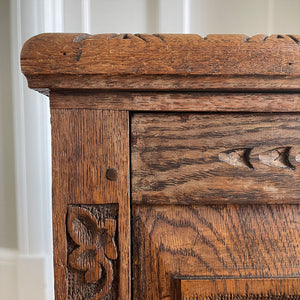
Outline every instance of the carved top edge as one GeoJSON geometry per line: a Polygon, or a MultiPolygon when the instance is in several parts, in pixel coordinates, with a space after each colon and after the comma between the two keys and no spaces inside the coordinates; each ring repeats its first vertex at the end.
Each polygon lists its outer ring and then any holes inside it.
{"type": "MultiPolygon", "coordinates": [[[[101,34],[97,35],[48,33],[35,36],[25,43],[21,55],[22,72],[28,77],[41,75],[45,76],[62,75],[81,76],[85,75],[108,76],[142,76],[146,75],[165,76],[182,76],[186,77],[201,76],[215,76],[239,77],[259,76],[272,80],[279,77],[291,76],[296,77],[300,76],[300,35],[257,35],[250,37],[243,35],[209,35],[204,38],[195,34],[101,34]]],[[[48,87],[47,82],[39,86],[48,87]]]]}

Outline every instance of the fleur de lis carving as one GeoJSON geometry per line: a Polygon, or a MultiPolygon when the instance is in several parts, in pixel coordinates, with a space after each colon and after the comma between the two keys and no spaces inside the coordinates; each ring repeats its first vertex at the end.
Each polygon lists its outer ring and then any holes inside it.
{"type": "Polygon", "coordinates": [[[101,299],[107,295],[111,288],[113,280],[113,269],[111,260],[117,259],[117,249],[114,238],[116,229],[116,220],[107,218],[98,221],[90,211],[80,206],[70,206],[68,210],[67,223],[67,227],[69,234],[72,239],[79,247],[74,250],[68,257],[68,263],[71,268],[85,272],[85,281],[88,283],[93,283],[98,281],[102,278],[105,278],[104,286],[96,296],[89,299],[101,299]]]}

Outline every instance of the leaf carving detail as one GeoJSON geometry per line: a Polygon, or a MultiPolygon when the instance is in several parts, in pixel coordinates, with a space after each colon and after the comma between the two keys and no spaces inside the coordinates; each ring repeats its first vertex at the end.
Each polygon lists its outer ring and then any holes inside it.
{"type": "Polygon", "coordinates": [[[67,225],[67,229],[69,234],[72,239],[79,247],[74,250],[69,256],[68,263],[74,269],[85,272],[85,281],[88,283],[93,283],[101,280],[105,271],[105,283],[103,287],[95,299],[100,299],[106,296],[109,292],[111,288],[113,280],[113,269],[111,260],[116,260],[118,255],[115,240],[116,220],[107,218],[98,222],[91,212],[84,208],[79,206],[72,206],[68,208],[67,225]]]}

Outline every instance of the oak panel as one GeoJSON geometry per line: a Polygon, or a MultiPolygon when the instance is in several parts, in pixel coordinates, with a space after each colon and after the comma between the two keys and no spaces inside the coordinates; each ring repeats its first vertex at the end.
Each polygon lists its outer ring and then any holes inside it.
{"type": "Polygon", "coordinates": [[[298,203],[300,199],[300,167],[299,163],[300,143],[300,114],[238,114],[228,113],[223,114],[179,113],[175,114],[161,113],[135,113],[132,118],[131,138],[132,158],[132,203],[164,204],[169,203],[189,204],[202,203],[298,203]]]}
{"type": "MultiPolygon", "coordinates": [[[[298,278],[300,274],[300,205],[232,205],[198,206],[165,205],[161,206],[151,205],[134,205],[132,211],[133,249],[133,291],[134,299],[171,299],[178,288],[175,280],[207,280],[206,288],[213,287],[214,281],[221,278],[243,279],[270,278],[274,281],[271,289],[274,294],[283,293],[288,290],[276,280],[284,278],[298,278]]],[[[225,293],[228,287],[229,294],[231,283],[224,281],[223,290],[215,290],[225,293]]],[[[253,285],[252,293],[258,295],[261,291],[259,285],[253,285]]],[[[287,284],[290,288],[294,287],[294,293],[300,293],[300,285],[287,284]]],[[[196,284],[193,291],[197,289],[196,284]]]]}

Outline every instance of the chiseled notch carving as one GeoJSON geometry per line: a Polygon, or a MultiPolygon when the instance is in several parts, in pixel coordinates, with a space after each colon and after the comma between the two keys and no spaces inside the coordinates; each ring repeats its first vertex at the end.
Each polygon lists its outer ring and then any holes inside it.
{"type": "Polygon", "coordinates": [[[219,154],[219,158],[220,160],[229,164],[236,167],[253,168],[249,160],[249,156],[252,149],[253,148],[241,148],[237,149],[234,149],[226,151],[223,152],[219,154]]]}
{"type": "Polygon", "coordinates": [[[269,166],[280,168],[286,168],[295,169],[295,167],[290,163],[289,158],[289,152],[291,147],[279,147],[259,154],[259,160],[263,163],[269,166]]]}
{"type": "Polygon", "coordinates": [[[87,206],[69,206],[67,218],[67,227],[69,238],[77,245],[73,245],[73,249],[68,250],[68,269],[72,269],[69,273],[69,289],[68,293],[69,299],[90,299],[95,300],[104,299],[114,299],[114,297],[107,297],[111,290],[114,278],[114,272],[113,261],[117,259],[118,255],[115,240],[115,235],[117,223],[115,218],[117,214],[113,212],[113,216],[107,217],[107,209],[106,205],[91,205],[89,210],[87,206]],[[79,272],[82,275],[74,274],[74,270],[79,272]]]}
{"type": "MultiPolygon", "coordinates": [[[[296,169],[289,160],[289,154],[291,147],[279,147],[264,152],[257,155],[260,162],[264,164],[272,167],[281,168],[288,168],[294,170],[296,169]]],[[[250,153],[253,148],[240,148],[238,149],[234,149],[225,151],[219,154],[219,160],[227,163],[235,167],[247,167],[253,169],[253,167],[250,161],[250,153]]],[[[298,161],[296,156],[296,161],[298,161]]],[[[299,161],[300,163],[300,158],[299,161]]]]}

